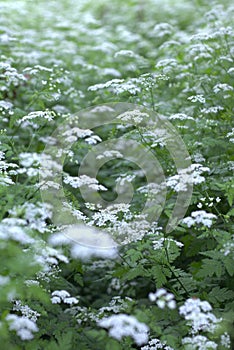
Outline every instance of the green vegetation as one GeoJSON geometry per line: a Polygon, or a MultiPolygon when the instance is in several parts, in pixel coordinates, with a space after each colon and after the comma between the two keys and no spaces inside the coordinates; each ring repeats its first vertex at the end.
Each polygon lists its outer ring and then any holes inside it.
{"type": "Polygon", "coordinates": [[[38,1],[0,1],[0,244],[1,261],[0,282],[0,337],[2,350],[127,350],[134,349],[149,350],[232,349],[234,342],[234,177],[234,85],[234,7],[231,0],[146,0],[82,0],[38,1]],[[178,213],[179,223],[169,230],[167,226],[177,205],[183,211],[182,218],[178,213]],[[85,167],[92,173],[77,175],[88,155],[85,167]],[[156,201],[145,211],[146,200],[157,197],[156,201]],[[102,242],[93,240],[102,231],[102,242]],[[190,159],[181,158],[188,151],[190,159]],[[120,244],[117,248],[113,243],[113,239],[120,244]],[[182,202],[175,202],[181,194],[182,202]],[[105,243],[110,249],[102,249],[105,243]]]}

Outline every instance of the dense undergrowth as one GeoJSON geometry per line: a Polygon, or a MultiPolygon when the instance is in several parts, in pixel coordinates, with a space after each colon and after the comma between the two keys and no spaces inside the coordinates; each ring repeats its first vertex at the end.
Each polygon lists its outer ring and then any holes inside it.
{"type": "Polygon", "coordinates": [[[0,282],[0,333],[2,350],[60,350],[182,349],[232,349],[234,342],[234,232],[234,177],[234,127],[233,123],[234,103],[234,31],[233,27],[234,9],[232,1],[194,0],[146,0],[107,0],[13,1],[0,1],[0,208],[0,241],[1,259],[0,282]],[[117,149],[111,149],[109,141],[117,142],[124,137],[134,157],[139,150],[134,148],[133,140],[139,143],[158,160],[166,188],[165,204],[151,208],[153,213],[160,209],[156,219],[149,221],[143,209],[148,197],[161,195],[159,188],[147,182],[147,177],[137,162],[124,159],[124,147],[119,143],[117,149]],[[175,160],[168,149],[168,136],[155,120],[148,122],[148,112],[175,128],[175,145],[183,143],[190,155],[189,167],[178,172],[175,160]],[[79,112],[108,117],[115,110],[116,102],[121,106],[130,103],[136,109],[119,117],[119,123],[103,123],[90,128],[88,118],[84,128],[79,123],[79,112]],[[97,159],[104,159],[98,170],[96,178],[76,174],[84,157],[99,144],[105,144],[97,159]],[[98,228],[113,237],[120,237],[121,244],[106,250],[80,244],[82,237],[94,237],[98,228]],[[53,144],[61,154],[56,138],[59,125],[62,125],[62,135],[70,145],[70,150],[65,152],[62,167],[49,155],[43,150],[53,144]],[[189,199],[184,216],[173,230],[167,230],[167,224],[172,216],[177,197],[181,193],[189,199]],[[134,189],[130,202],[113,201],[118,197],[116,186],[130,186],[134,189]],[[56,203],[53,197],[62,185],[66,202],[58,203],[59,218],[53,220],[56,203]],[[90,191],[99,194],[109,205],[103,207],[93,194],[94,202],[86,200],[82,194],[90,191]],[[74,230],[66,219],[67,211],[80,223],[74,230]],[[60,174],[60,184],[53,171],[60,174]]]}

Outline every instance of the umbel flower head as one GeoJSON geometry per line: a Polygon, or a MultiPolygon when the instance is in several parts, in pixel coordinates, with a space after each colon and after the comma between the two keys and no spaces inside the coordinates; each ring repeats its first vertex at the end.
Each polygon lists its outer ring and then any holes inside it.
{"type": "Polygon", "coordinates": [[[148,326],[143,323],[141,323],[134,317],[129,315],[123,314],[119,314],[117,315],[113,315],[109,317],[101,319],[98,323],[99,326],[104,328],[108,328],[109,330],[109,335],[116,339],[120,340],[124,337],[128,336],[132,337],[135,342],[137,345],[141,345],[145,344],[148,340],[148,326]]]}

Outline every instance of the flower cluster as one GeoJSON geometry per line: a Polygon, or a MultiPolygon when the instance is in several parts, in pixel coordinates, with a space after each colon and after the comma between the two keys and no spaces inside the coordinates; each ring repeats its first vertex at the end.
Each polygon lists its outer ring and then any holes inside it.
{"type": "Polygon", "coordinates": [[[27,115],[23,117],[20,121],[21,122],[28,121],[33,119],[38,118],[44,119],[48,121],[52,121],[56,115],[54,111],[51,111],[48,110],[44,111],[35,111],[31,112],[27,115]]]}
{"type": "Polygon", "coordinates": [[[33,238],[29,236],[21,226],[22,224],[21,220],[16,220],[7,218],[3,220],[2,221],[0,225],[0,239],[3,240],[13,240],[19,242],[23,244],[30,244],[36,242],[33,238]]]}
{"type": "Polygon", "coordinates": [[[178,241],[171,238],[166,238],[158,236],[157,239],[152,240],[154,250],[160,249],[158,250],[164,249],[162,248],[166,246],[168,247],[170,246],[170,242],[173,242],[177,247],[181,248],[185,245],[184,244],[178,241]]]}
{"type": "Polygon", "coordinates": [[[191,216],[187,217],[185,217],[181,222],[189,227],[193,226],[196,224],[201,224],[209,228],[210,228],[213,222],[212,221],[212,220],[217,218],[217,216],[211,213],[207,213],[206,211],[202,210],[198,211],[195,211],[191,213],[191,216]]]}
{"type": "Polygon", "coordinates": [[[15,218],[20,217],[25,226],[30,227],[31,229],[39,231],[40,233],[44,233],[48,231],[47,227],[46,226],[46,220],[51,218],[52,214],[51,205],[50,205],[46,203],[38,203],[37,205],[30,203],[26,202],[21,206],[13,207],[9,212],[12,218],[15,218]]]}
{"type": "Polygon", "coordinates": [[[167,350],[175,350],[172,347],[168,346],[164,343],[162,342],[158,339],[153,339],[149,341],[148,344],[142,347],[141,346],[141,350],[156,350],[160,349],[167,350]]]}
{"type": "Polygon", "coordinates": [[[117,257],[117,245],[113,239],[106,232],[100,231],[92,227],[85,226],[81,225],[73,225],[67,227],[63,232],[52,234],[49,240],[49,243],[56,246],[63,245],[70,245],[70,249],[71,255],[74,259],[80,259],[86,261],[90,260],[93,257],[105,258],[114,259],[117,257]]]}
{"type": "Polygon", "coordinates": [[[232,128],[232,131],[227,134],[227,138],[228,137],[230,142],[234,143],[234,128],[232,128]]]}
{"type": "Polygon", "coordinates": [[[147,119],[144,118],[149,118],[149,115],[146,113],[142,112],[138,110],[134,110],[132,111],[125,112],[117,116],[117,119],[120,119],[121,121],[128,122],[133,122],[137,124],[141,123],[143,121],[145,122],[147,119]]]}
{"type": "Polygon", "coordinates": [[[137,345],[145,344],[148,340],[148,330],[149,332],[148,326],[143,323],[141,323],[134,317],[129,315],[123,314],[114,315],[102,319],[97,323],[100,327],[109,329],[109,335],[114,338],[120,340],[124,337],[129,336],[134,340],[137,345]]]}
{"type": "Polygon", "coordinates": [[[208,172],[211,170],[207,167],[205,167],[200,164],[192,164],[189,168],[181,170],[178,173],[180,174],[172,176],[167,179],[167,186],[171,187],[174,191],[178,192],[182,191],[187,191],[188,187],[192,185],[193,184],[199,184],[205,181],[205,177],[200,175],[204,172],[208,172]]]}
{"type": "Polygon", "coordinates": [[[34,321],[32,322],[36,322],[39,316],[41,316],[41,314],[36,311],[31,309],[28,305],[23,305],[21,301],[19,300],[15,300],[14,303],[13,310],[16,311],[20,311],[24,317],[29,318],[27,319],[34,321]]]}
{"type": "Polygon", "coordinates": [[[179,309],[179,313],[189,322],[187,322],[191,327],[191,332],[192,334],[196,334],[201,331],[210,332],[214,332],[215,328],[216,330],[217,325],[221,320],[216,318],[216,316],[211,312],[212,308],[210,304],[206,301],[202,301],[198,298],[190,298],[186,300],[186,302],[179,309]]]}
{"type": "Polygon", "coordinates": [[[96,135],[94,135],[92,130],[86,129],[81,129],[77,127],[71,127],[67,126],[68,130],[65,130],[62,135],[63,135],[67,142],[71,143],[75,142],[79,139],[83,139],[89,144],[95,144],[98,142],[102,141],[100,137],[96,135]]]}
{"type": "Polygon", "coordinates": [[[66,304],[73,305],[71,304],[76,304],[80,301],[76,298],[69,295],[71,294],[64,290],[57,290],[53,292],[52,291],[52,296],[51,300],[53,304],[60,304],[62,302],[66,304]]]}
{"type": "Polygon", "coordinates": [[[164,288],[160,288],[154,293],[151,292],[149,295],[149,300],[152,302],[156,302],[157,306],[162,309],[166,306],[170,309],[175,309],[176,307],[176,303],[174,299],[174,295],[172,293],[168,293],[164,288]]]}
{"type": "Polygon", "coordinates": [[[86,175],[82,175],[78,177],[75,177],[67,175],[64,178],[64,183],[67,184],[68,184],[74,188],[79,188],[83,186],[86,186],[91,189],[95,191],[102,190],[102,191],[106,191],[108,189],[104,186],[99,184],[97,179],[93,178],[90,177],[86,175]]]}
{"type": "Polygon", "coordinates": [[[8,320],[9,325],[9,329],[12,330],[16,331],[16,334],[23,340],[29,340],[33,339],[34,335],[33,334],[34,332],[38,332],[39,329],[34,321],[29,319],[26,317],[22,316],[18,316],[14,314],[8,314],[6,317],[7,322],[8,320]]]}
{"type": "Polygon", "coordinates": [[[189,350],[206,350],[217,349],[217,343],[206,338],[208,337],[201,335],[195,335],[197,336],[190,337],[186,337],[182,339],[182,344],[186,346],[184,347],[189,350]]]}

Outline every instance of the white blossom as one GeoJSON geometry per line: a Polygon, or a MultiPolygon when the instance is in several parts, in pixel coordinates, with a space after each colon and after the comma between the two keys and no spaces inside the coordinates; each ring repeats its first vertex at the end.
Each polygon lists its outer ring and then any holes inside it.
{"type": "Polygon", "coordinates": [[[14,207],[8,211],[12,217],[18,217],[19,215],[27,222],[27,226],[28,226],[32,229],[34,229],[42,233],[47,232],[46,218],[47,219],[52,217],[52,212],[51,205],[50,205],[46,203],[40,203],[40,202],[35,205],[36,204],[26,202],[21,206],[14,207]]]}
{"type": "Polygon", "coordinates": [[[93,227],[83,225],[73,225],[69,226],[59,233],[53,234],[49,240],[50,243],[54,245],[70,245],[71,256],[75,259],[79,259],[87,261],[94,257],[98,258],[109,259],[113,259],[117,258],[117,245],[110,235],[103,231],[98,230],[93,227]]]}
{"type": "Polygon", "coordinates": [[[14,314],[8,314],[6,317],[7,322],[8,320],[9,325],[9,329],[12,330],[16,331],[17,335],[23,340],[29,340],[33,339],[33,333],[38,331],[38,328],[35,322],[23,316],[18,316],[14,314]]]}
{"type": "Polygon", "coordinates": [[[227,134],[227,138],[228,137],[230,142],[234,143],[234,128],[232,128],[232,131],[227,134]]]}
{"type": "Polygon", "coordinates": [[[231,342],[230,337],[227,333],[226,331],[225,333],[221,335],[221,345],[227,349],[231,349],[231,342]]]}
{"type": "Polygon", "coordinates": [[[155,25],[153,29],[153,35],[156,37],[161,38],[167,35],[168,35],[172,34],[173,30],[173,26],[172,28],[171,24],[162,22],[160,23],[155,25]]]}
{"type": "Polygon", "coordinates": [[[169,120],[183,120],[181,121],[186,120],[194,120],[194,118],[183,113],[176,113],[178,114],[174,114],[169,117],[169,120]]]}
{"type": "Polygon", "coordinates": [[[123,113],[117,116],[117,119],[121,119],[119,120],[124,121],[136,123],[140,123],[146,119],[144,118],[149,118],[149,115],[146,113],[142,112],[138,110],[132,110],[123,113]]]}
{"type": "Polygon", "coordinates": [[[225,83],[220,83],[218,84],[213,87],[214,93],[216,93],[216,94],[220,92],[222,92],[233,91],[234,89],[233,87],[225,83]]]}
{"type": "Polygon", "coordinates": [[[183,191],[187,191],[188,187],[192,185],[193,184],[199,184],[205,181],[205,177],[200,175],[204,172],[208,172],[211,170],[207,167],[205,167],[198,163],[194,163],[196,164],[193,164],[189,167],[185,169],[179,170],[177,175],[174,175],[168,178],[166,182],[168,186],[175,190],[174,191],[178,192],[183,191]]]}
{"type": "Polygon", "coordinates": [[[69,294],[66,290],[57,290],[53,292],[52,291],[52,296],[51,300],[53,304],[57,304],[63,302],[63,303],[73,305],[71,304],[76,304],[80,301],[77,298],[73,297],[70,296],[70,292],[69,294]]]}
{"type": "Polygon", "coordinates": [[[199,331],[212,332],[216,329],[217,325],[221,320],[216,318],[214,314],[212,313],[211,312],[212,308],[210,304],[206,301],[202,301],[198,298],[190,298],[186,300],[186,302],[179,308],[179,312],[188,322],[188,323],[192,328],[191,330],[192,334],[195,334],[199,332],[199,331]]]}
{"type": "Polygon", "coordinates": [[[182,339],[182,344],[185,345],[185,349],[188,350],[206,350],[217,349],[217,345],[218,346],[214,341],[211,341],[206,337],[202,335],[195,335],[197,336],[190,337],[186,337],[182,339]]]}
{"type": "Polygon", "coordinates": [[[220,111],[224,110],[225,109],[221,106],[212,106],[214,107],[202,108],[201,111],[202,113],[207,114],[212,114],[212,113],[216,114],[220,111]]]}
{"type": "Polygon", "coordinates": [[[150,340],[147,345],[146,345],[143,347],[141,347],[141,350],[156,350],[160,349],[165,350],[175,350],[171,347],[166,345],[166,343],[162,342],[158,339],[155,338],[155,339],[150,340]]]}
{"type": "Polygon", "coordinates": [[[9,283],[10,281],[10,280],[9,276],[6,276],[0,275],[0,286],[3,286],[9,283]]]}
{"type": "Polygon", "coordinates": [[[97,179],[93,178],[90,177],[86,175],[82,175],[77,177],[66,175],[64,179],[64,183],[68,184],[74,188],[79,188],[83,186],[87,186],[91,189],[96,191],[100,190],[105,191],[108,189],[102,185],[100,185],[97,179]]]}
{"type": "Polygon", "coordinates": [[[53,120],[55,116],[55,112],[47,110],[43,111],[37,111],[31,112],[27,115],[22,118],[21,121],[22,122],[30,120],[37,118],[41,118],[46,120],[51,121],[53,120]]]}
{"type": "Polygon", "coordinates": [[[212,220],[217,218],[217,216],[211,213],[207,213],[207,212],[203,210],[198,210],[200,211],[195,211],[191,213],[191,216],[187,217],[182,220],[182,224],[183,223],[189,227],[193,226],[196,224],[201,224],[207,227],[211,227],[212,223],[212,220]]]}
{"type": "Polygon", "coordinates": [[[35,322],[37,321],[37,319],[41,314],[36,311],[31,309],[28,305],[23,305],[21,301],[19,300],[15,300],[14,302],[13,311],[20,311],[24,317],[25,317],[35,322]]]}
{"type": "Polygon", "coordinates": [[[106,150],[108,151],[104,151],[101,155],[100,153],[96,158],[97,159],[109,158],[113,159],[118,158],[123,158],[123,156],[119,151],[113,150],[106,150]]]}
{"type": "Polygon", "coordinates": [[[2,222],[0,225],[0,239],[7,240],[11,239],[19,242],[23,244],[31,244],[35,242],[35,240],[28,235],[23,229],[22,227],[14,225],[5,224],[5,223],[3,219],[2,222]]]}
{"type": "Polygon", "coordinates": [[[135,317],[124,314],[119,314],[117,315],[113,315],[109,317],[104,318],[97,322],[100,327],[109,329],[109,335],[115,339],[120,340],[124,337],[128,336],[132,337],[136,344],[139,345],[145,344],[148,340],[148,333],[149,329],[148,326],[143,323],[140,323],[135,317]]]}
{"type": "Polygon", "coordinates": [[[197,95],[196,95],[188,97],[188,101],[189,99],[190,101],[196,103],[194,102],[199,102],[203,104],[206,102],[206,101],[203,95],[199,94],[197,95]]]}
{"type": "Polygon", "coordinates": [[[157,306],[162,309],[166,306],[171,309],[175,309],[176,307],[176,303],[174,299],[174,295],[172,293],[168,293],[164,288],[160,288],[154,293],[149,293],[149,300],[152,302],[156,302],[157,306]]]}
{"type": "Polygon", "coordinates": [[[68,263],[69,259],[65,256],[61,250],[50,247],[45,241],[41,240],[38,239],[32,248],[34,255],[35,262],[36,262],[42,266],[42,271],[45,272],[49,271],[48,272],[52,270],[54,266],[58,265],[59,262],[68,263]]]}

